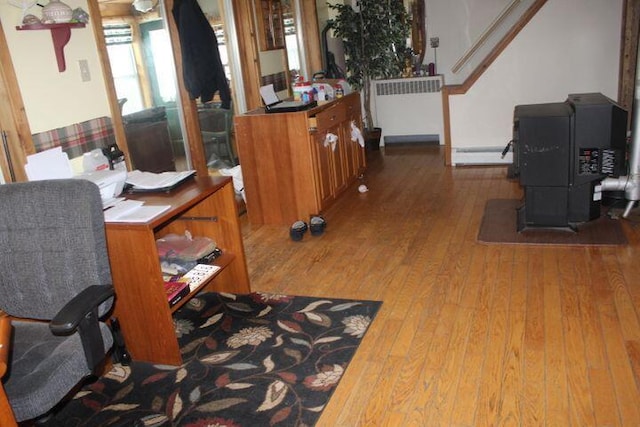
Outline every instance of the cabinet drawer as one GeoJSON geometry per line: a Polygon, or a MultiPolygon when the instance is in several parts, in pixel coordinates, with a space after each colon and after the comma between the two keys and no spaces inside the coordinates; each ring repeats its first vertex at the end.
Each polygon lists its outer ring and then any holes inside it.
{"type": "Polygon", "coordinates": [[[316,115],[316,126],[318,131],[322,131],[330,128],[337,125],[346,120],[346,109],[344,103],[338,102],[333,105],[325,110],[321,112],[316,115]]]}

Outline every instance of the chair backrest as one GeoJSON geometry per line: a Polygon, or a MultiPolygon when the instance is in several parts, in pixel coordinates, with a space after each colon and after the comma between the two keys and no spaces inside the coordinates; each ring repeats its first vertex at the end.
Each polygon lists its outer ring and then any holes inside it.
{"type": "MultiPolygon", "coordinates": [[[[101,199],[99,189],[94,183],[79,179],[28,182],[0,185],[0,309],[12,316],[48,320],[75,295],[90,285],[103,285],[112,284],[107,250],[101,199]]],[[[102,304],[100,311],[101,316],[107,311],[111,303],[102,304]]]]}
{"type": "Polygon", "coordinates": [[[198,112],[199,120],[201,131],[209,132],[224,133],[229,134],[232,132],[233,124],[233,116],[234,114],[232,106],[230,109],[216,108],[209,108],[203,109],[198,112]]]}

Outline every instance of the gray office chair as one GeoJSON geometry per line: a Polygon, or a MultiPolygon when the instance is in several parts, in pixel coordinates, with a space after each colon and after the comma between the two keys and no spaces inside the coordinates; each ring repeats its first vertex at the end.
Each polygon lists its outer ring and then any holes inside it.
{"type": "MultiPolygon", "coordinates": [[[[6,367],[0,386],[0,409],[8,402],[16,421],[31,420],[45,415],[86,377],[91,375],[104,359],[113,342],[113,336],[107,325],[100,321],[110,310],[113,302],[113,290],[108,259],[101,198],[98,187],[90,181],[76,179],[5,184],[0,186],[0,308],[11,320],[12,332],[5,319],[0,321],[0,330],[10,342],[0,342],[0,376],[6,367]]],[[[2,410],[0,416],[0,425],[12,425],[8,411],[2,410]]]]}
{"type": "Polygon", "coordinates": [[[199,119],[203,142],[207,159],[208,166],[212,165],[218,157],[225,158],[229,161],[230,166],[236,166],[237,162],[234,155],[232,145],[233,119],[233,108],[228,109],[218,108],[206,108],[199,111],[199,119]],[[224,154],[221,153],[220,147],[224,148],[224,154]]]}

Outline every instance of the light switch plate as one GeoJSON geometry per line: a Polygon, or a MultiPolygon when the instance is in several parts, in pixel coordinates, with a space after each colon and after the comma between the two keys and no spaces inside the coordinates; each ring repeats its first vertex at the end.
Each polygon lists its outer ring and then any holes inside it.
{"type": "Polygon", "coordinates": [[[87,60],[83,59],[78,61],[79,63],[80,72],[81,76],[81,79],[83,82],[87,82],[91,80],[91,76],[87,60]]]}

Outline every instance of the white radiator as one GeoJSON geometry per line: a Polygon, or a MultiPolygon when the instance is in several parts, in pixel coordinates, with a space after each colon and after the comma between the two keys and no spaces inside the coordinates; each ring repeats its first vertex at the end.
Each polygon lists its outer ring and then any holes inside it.
{"type": "Polygon", "coordinates": [[[452,155],[451,162],[453,166],[460,165],[490,165],[511,164],[513,161],[513,155],[512,151],[507,152],[503,158],[501,154],[504,148],[505,147],[470,147],[464,148],[461,147],[457,148],[452,148],[452,155]]]}
{"type": "Polygon", "coordinates": [[[372,82],[372,113],[375,125],[382,129],[382,140],[384,144],[396,142],[437,141],[444,145],[443,120],[441,90],[443,83],[442,76],[433,76],[431,77],[420,77],[385,80],[376,80],[372,82]]]}

